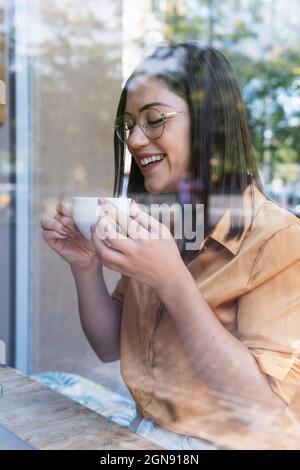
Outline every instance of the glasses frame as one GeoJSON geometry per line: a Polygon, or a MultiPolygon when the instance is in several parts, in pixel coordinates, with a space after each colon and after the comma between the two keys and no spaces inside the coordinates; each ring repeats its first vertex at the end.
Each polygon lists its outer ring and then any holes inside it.
{"type": "MultiPolygon", "coordinates": [[[[118,126],[115,121],[114,125],[114,129],[119,140],[126,145],[127,145],[129,139],[134,129],[137,124],[145,136],[150,140],[158,140],[163,134],[165,127],[166,121],[171,118],[177,116],[175,115],[180,114],[184,112],[185,111],[176,111],[164,113],[153,107],[149,107],[141,111],[140,112],[137,120],[136,120],[132,118],[133,123],[134,125],[130,135],[126,142],[118,132],[118,126]],[[162,127],[162,131],[160,135],[159,136],[154,138],[150,138],[145,132],[145,129],[149,128],[151,126],[147,126],[145,122],[143,125],[140,123],[140,119],[141,113],[145,111],[150,111],[148,110],[153,110],[159,113],[162,117],[163,121],[157,128],[162,127]]],[[[125,113],[123,116],[127,115],[125,113]]],[[[119,119],[122,115],[118,117],[119,119]]]]}

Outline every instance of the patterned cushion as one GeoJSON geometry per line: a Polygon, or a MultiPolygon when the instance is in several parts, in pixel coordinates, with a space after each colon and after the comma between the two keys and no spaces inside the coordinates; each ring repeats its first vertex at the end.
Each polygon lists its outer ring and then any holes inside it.
{"type": "Polygon", "coordinates": [[[105,387],[92,381],[75,374],[56,371],[50,371],[32,375],[31,377],[37,381],[60,393],[102,415],[108,419],[124,427],[128,427],[130,423],[136,415],[135,403],[133,399],[125,397],[117,393],[111,391],[105,387]]]}

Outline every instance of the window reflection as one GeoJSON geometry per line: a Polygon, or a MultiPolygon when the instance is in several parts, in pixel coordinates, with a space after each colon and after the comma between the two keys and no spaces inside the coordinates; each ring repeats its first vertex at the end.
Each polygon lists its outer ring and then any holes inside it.
{"type": "MultiPolygon", "coordinates": [[[[14,239],[11,227],[15,221],[14,202],[15,183],[14,178],[14,132],[17,123],[22,134],[30,136],[32,147],[28,150],[29,159],[17,168],[30,184],[29,196],[23,193],[32,215],[25,228],[29,235],[29,244],[22,248],[31,255],[26,268],[31,281],[28,323],[30,334],[28,347],[29,365],[27,372],[46,372],[39,379],[61,391],[70,378],[59,373],[49,377],[48,370],[69,371],[102,383],[107,389],[120,392],[128,401],[118,401],[130,412],[123,421],[118,415],[115,422],[131,422],[135,409],[126,385],[140,407],[153,406],[150,417],[167,425],[180,435],[199,435],[199,422],[193,420],[202,397],[193,387],[198,380],[195,355],[190,365],[166,309],[148,288],[132,283],[130,292],[139,293],[127,301],[123,327],[123,376],[126,386],[119,372],[118,349],[113,351],[111,363],[99,360],[86,342],[79,319],[76,293],[69,267],[53,254],[41,238],[40,220],[43,216],[55,214],[57,203],[75,196],[112,196],[114,184],[113,126],[122,85],[139,62],[163,43],[196,40],[221,50],[232,64],[240,84],[258,165],[257,181],[262,180],[267,196],[300,217],[300,147],[299,138],[300,116],[300,65],[299,2],[294,0],[284,2],[264,0],[192,0],[146,1],[124,0],[104,1],[88,0],[84,4],[78,0],[30,2],[22,23],[28,31],[29,43],[19,37],[21,54],[29,60],[29,127],[20,125],[18,113],[14,119],[14,65],[2,26],[5,17],[0,17],[0,223],[1,294],[6,313],[1,319],[0,338],[8,343],[8,362],[14,365],[15,338],[11,281],[14,268],[20,272],[18,256],[14,267],[14,239]],[[142,319],[143,342],[136,344],[135,328],[142,319]],[[145,369],[137,367],[137,361],[147,357],[145,369]],[[187,428],[174,425],[187,416],[187,428]],[[137,346],[133,356],[129,345],[137,346]],[[151,376],[155,387],[151,397],[151,376]],[[3,91],[9,98],[4,104],[3,91]]],[[[223,228],[214,233],[209,231],[220,219],[228,229],[225,211],[234,201],[229,197],[234,174],[233,168],[219,198],[210,199],[211,222],[205,233],[214,235],[201,246],[202,261],[195,271],[198,281],[219,318],[234,338],[244,341],[270,382],[271,389],[286,402],[297,399],[298,369],[297,327],[293,321],[296,315],[293,309],[298,301],[296,254],[295,244],[282,245],[279,241],[263,254],[261,264],[248,265],[256,252],[250,250],[238,257],[246,232],[241,229],[241,241],[223,240],[223,228]],[[275,254],[285,268],[268,278],[265,269],[275,254]],[[269,303],[257,302],[259,295],[252,296],[249,288],[273,292],[269,303]],[[254,314],[259,314],[260,324],[253,327],[254,314]],[[288,332],[287,342],[281,343],[283,329],[288,332]],[[291,296],[279,296],[284,285],[291,296]],[[287,310],[292,312],[285,323],[282,314],[287,310]],[[287,272],[284,265],[290,261],[294,270],[287,272]],[[276,313],[276,324],[272,326],[272,307],[276,313]],[[282,375],[287,378],[288,386],[282,386],[282,375]],[[265,284],[272,276],[274,281],[270,288],[265,284]],[[248,269],[241,269],[239,259],[248,269]],[[228,263],[231,255],[238,256],[228,263]]],[[[188,173],[178,185],[179,201],[183,204],[202,200],[203,181],[188,173]]],[[[107,268],[104,272],[105,280],[117,303],[123,304],[129,282],[123,276],[115,289],[119,274],[107,268]]],[[[126,148],[123,186],[115,185],[120,194],[140,196],[130,177],[135,162],[126,148]]],[[[225,434],[223,415],[235,428],[236,420],[226,408],[217,416],[210,398],[206,397],[210,414],[200,423],[210,428],[212,415],[225,434]]],[[[242,408],[244,396],[238,397],[233,391],[236,384],[233,377],[233,389],[226,392],[215,387],[213,398],[237,402],[242,408]]],[[[218,186],[220,153],[216,151],[211,160],[213,185],[218,186]]],[[[194,99],[201,100],[206,96],[205,88],[195,90],[194,99]]],[[[195,252],[182,257],[187,265],[195,260],[195,252]]],[[[244,171],[246,189],[254,174],[244,171]]],[[[242,110],[243,101],[237,98],[234,109],[242,110]]],[[[145,197],[150,205],[155,200],[150,191],[145,197]]],[[[251,229],[250,220],[246,218],[241,228],[251,229]]],[[[259,194],[255,191],[257,207],[261,207],[259,194]]],[[[239,366],[238,361],[229,363],[232,370],[239,366]]],[[[102,413],[108,412],[102,401],[102,413]]],[[[78,377],[71,377],[77,387],[78,377]]],[[[257,228],[266,221],[259,219],[257,228]]]]}

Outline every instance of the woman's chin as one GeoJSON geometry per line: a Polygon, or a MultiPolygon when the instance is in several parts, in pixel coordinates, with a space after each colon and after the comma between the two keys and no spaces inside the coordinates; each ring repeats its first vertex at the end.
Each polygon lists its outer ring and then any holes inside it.
{"type": "Polygon", "coordinates": [[[153,183],[155,184],[151,184],[150,182],[145,181],[144,184],[146,191],[152,194],[158,194],[172,192],[172,188],[171,190],[168,185],[153,183]]]}
{"type": "Polygon", "coordinates": [[[146,191],[152,194],[161,194],[159,193],[164,192],[162,186],[153,184],[145,184],[145,187],[146,191]]]}

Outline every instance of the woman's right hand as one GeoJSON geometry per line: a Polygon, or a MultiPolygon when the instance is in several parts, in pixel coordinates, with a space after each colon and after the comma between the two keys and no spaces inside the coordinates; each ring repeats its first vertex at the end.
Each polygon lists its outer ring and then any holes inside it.
{"type": "Polygon", "coordinates": [[[66,202],[59,202],[56,207],[56,213],[54,218],[46,217],[41,218],[42,235],[47,244],[67,262],[73,269],[87,269],[99,266],[99,259],[98,259],[92,242],[86,239],[81,233],[74,222],[71,204],[66,202]]]}

